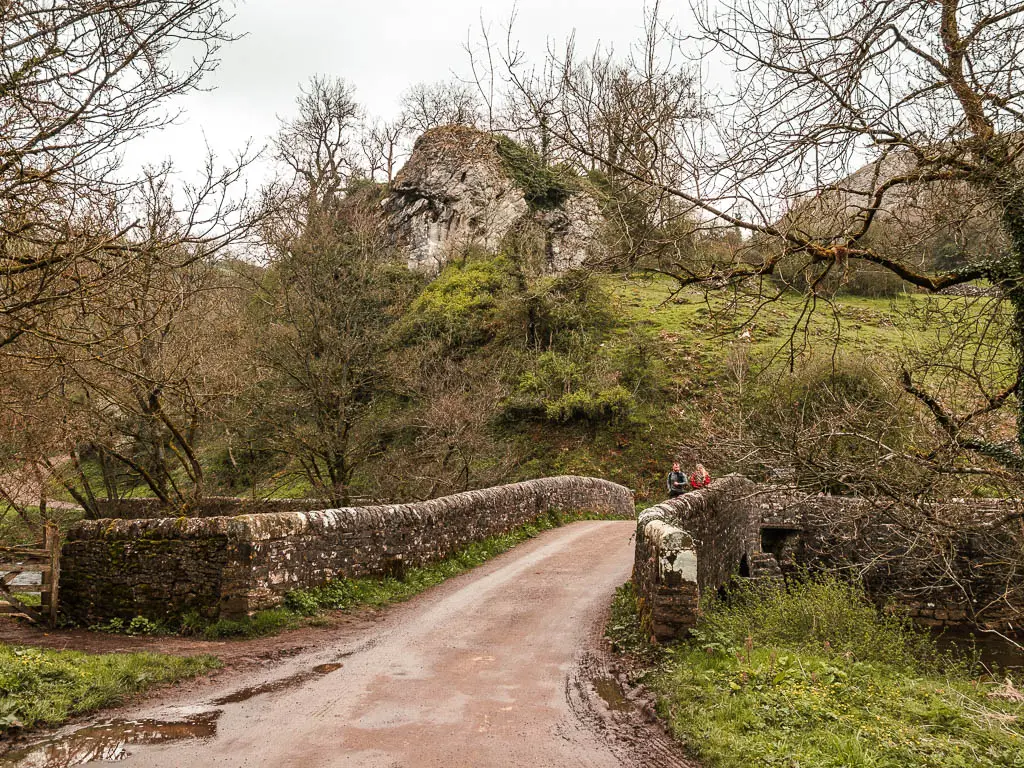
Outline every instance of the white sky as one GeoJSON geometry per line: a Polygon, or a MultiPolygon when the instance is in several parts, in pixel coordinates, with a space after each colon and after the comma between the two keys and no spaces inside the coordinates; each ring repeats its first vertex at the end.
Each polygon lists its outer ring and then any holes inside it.
{"type": "MultiPolygon", "coordinates": [[[[184,112],[177,125],[151,135],[125,153],[129,167],[171,158],[184,175],[201,164],[207,141],[218,155],[227,155],[242,148],[250,137],[258,147],[278,128],[277,116],[290,116],[299,85],[315,73],[342,77],[356,86],[356,97],[370,114],[388,117],[396,113],[399,95],[414,82],[447,79],[453,73],[468,74],[468,59],[463,47],[470,32],[478,32],[481,14],[500,40],[514,6],[517,10],[515,36],[533,59],[540,61],[548,40],[561,41],[575,30],[579,50],[590,50],[597,42],[624,51],[642,32],[644,0],[496,0],[482,6],[481,0],[381,0],[249,0],[238,4],[232,30],[246,37],[223,48],[220,68],[205,81],[211,92],[193,94],[176,102],[184,112]]],[[[662,16],[674,16],[683,27],[691,27],[688,2],[665,3],[662,16]]]]}

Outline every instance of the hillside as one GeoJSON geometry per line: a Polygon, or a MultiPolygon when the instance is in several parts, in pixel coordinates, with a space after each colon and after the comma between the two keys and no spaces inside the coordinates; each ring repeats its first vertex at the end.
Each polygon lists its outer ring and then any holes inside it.
{"type": "MultiPolygon", "coordinates": [[[[797,380],[825,363],[839,370],[868,368],[886,377],[877,386],[892,394],[892,374],[912,354],[948,344],[951,320],[965,312],[981,312],[971,298],[906,294],[890,300],[839,295],[812,308],[796,293],[767,303],[749,295],[709,295],[693,290],[676,293],[672,280],[621,276],[544,278],[523,289],[510,262],[482,256],[449,266],[419,293],[398,325],[400,365],[388,399],[372,427],[379,451],[353,477],[357,497],[407,500],[497,483],[565,473],[602,476],[629,485],[645,503],[661,499],[663,477],[674,456],[689,465],[703,460],[716,476],[738,470],[757,477],[771,474],[755,455],[732,444],[760,415],[777,409],[785,399],[780,382],[797,380]]],[[[212,435],[203,454],[212,486],[218,493],[298,498],[315,493],[294,464],[261,460],[238,436],[212,435]],[[229,449],[241,472],[226,459],[229,449]]],[[[143,485],[121,490],[129,495],[149,495],[143,485]]],[[[100,482],[94,462],[86,468],[94,483],[100,482]]]]}

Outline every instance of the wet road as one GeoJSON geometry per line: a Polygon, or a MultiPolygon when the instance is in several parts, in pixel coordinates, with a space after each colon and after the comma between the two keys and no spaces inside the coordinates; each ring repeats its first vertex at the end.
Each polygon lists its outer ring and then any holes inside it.
{"type": "MultiPolygon", "coordinates": [[[[630,576],[632,521],[581,522],[548,532],[471,572],[451,580],[394,610],[366,636],[291,659],[269,675],[237,679],[202,702],[165,700],[158,708],[133,714],[131,723],[93,724],[86,740],[80,727],[16,756],[22,766],[71,766],[100,757],[144,768],[217,766],[425,768],[431,766],[612,766],[648,764],[651,757],[637,714],[600,690],[608,685],[593,654],[614,589],[630,576]],[[126,725],[144,734],[141,738],[120,738],[115,730],[126,725]]],[[[684,764],[659,753],[659,765],[684,764]]]]}

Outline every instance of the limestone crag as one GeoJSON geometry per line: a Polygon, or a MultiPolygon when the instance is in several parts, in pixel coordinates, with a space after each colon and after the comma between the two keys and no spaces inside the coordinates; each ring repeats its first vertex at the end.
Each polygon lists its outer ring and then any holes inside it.
{"type": "Polygon", "coordinates": [[[597,202],[583,191],[576,191],[555,207],[539,208],[527,202],[527,194],[508,167],[498,149],[499,137],[465,126],[445,126],[425,132],[417,141],[409,160],[396,177],[390,195],[384,201],[388,229],[407,256],[409,267],[434,274],[443,267],[452,252],[474,246],[492,252],[499,250],[503,239],[516,225],[531,220],[540,225],[545,234],[545,257],[548,271],[558,273],[581,265],[595,250],[603,219],[597,202]]]}
{"type": "Polygon", "coordinates": [[[536,217],[547,233],[546,259],[548,268],[551,272],[560,273],[579,266],[599,252],[598,237],[604,224],[604,216],[596,200],[588,194],[581,192],[568,198],[562,206],[549,210],[537,212],[536,217]]]}

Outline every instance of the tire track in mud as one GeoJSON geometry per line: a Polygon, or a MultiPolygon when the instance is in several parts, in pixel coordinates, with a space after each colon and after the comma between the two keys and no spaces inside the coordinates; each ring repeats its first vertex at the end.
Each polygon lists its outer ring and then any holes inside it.
{"type": "Polygon", "coordinates": [[[565,691],[567,701],[574,717],[592,732],[599,735],[624,768],[647,768],[652,765],[661,768],[698,768],[698,764],[685,756],[681,746],[661,726],[659,721],[646,711],[646,702],[637,701],[624,690],[606,650],[585,651],[572,672],[566,680],[565,691]]]}

